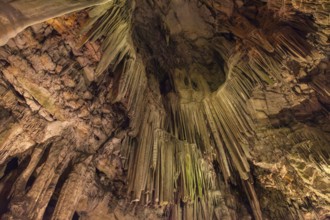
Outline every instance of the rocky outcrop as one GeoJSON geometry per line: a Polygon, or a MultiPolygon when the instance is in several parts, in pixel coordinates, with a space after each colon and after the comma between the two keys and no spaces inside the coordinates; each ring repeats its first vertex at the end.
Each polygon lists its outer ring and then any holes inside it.
{"type": "Polygon", "coordinates": [[[92,1],[88,0],[68,1],[63,0],[49,1],[40,0],[36,1],[35,0],[31,1],[14,1],[2,0],[0,3],[1,8],[0,11],[0,25],[1,29],[0,40],[0,44],[1,46],[7,43],[9,39],[13,38],[19,33],[29,26],[43,22],[47,20],[55,17],[59,17],[72,12],[81,10],[90,7],[106,3],[110,0],[96,0],[92,1]]]}

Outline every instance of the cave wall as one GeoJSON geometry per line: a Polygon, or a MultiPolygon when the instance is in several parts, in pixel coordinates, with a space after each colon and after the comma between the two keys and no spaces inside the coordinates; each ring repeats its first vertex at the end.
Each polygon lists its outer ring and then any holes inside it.
{"type": "Polygon", "coordinates": [[[285,5],[279,1],[218,2],[200,1],[136,1],[132,15],[130,10],[131,6],[124,3],[116,8],[95,8],[99,14],[83,11],[65,16],[32,26],[0,48],[1,98],[0,179],[1,207],[0,212],[3,219],[68,219],[72,218],[91,219],[122,219],[191,218],[246,219],[257,218],[274,219],[327,219],[329,215],[329,69],[328,44],[329,24],[325,16],[327,3],[320,1],[313,4],[301,1],[288,1],[285,5]],[[211,121],[215,115],[239,124],[248,121],[243,130],[238,126],[216,122],[233,131],[232,141],[246,150],[241,158],[247,161],[249,169],[242,171],[234,164],[232,155],[221,131],[214,132],[211,121]],[[89,17],[109,16],[109,22],[118,22],[109,15],[116,9],[125,19],[119,21],[121,29],[109,29],[119,34],[120,38],[101,37],[105,33],[92,29],[87,30],[88,39],[78,35],[89,17]],[[202,177],[211,182],[199,195],[198,183],[188,193],[172,171],[183,179],[190,164],[206,174],[202,177]],[[241,100],[235,83],[225,94],[219,88],[231,85],[227,82],[236,74],[246,88],[246,96],[241,100]],[[221,165],[224,156],[215,149],[221,143],[230,167],[227,177],[221,165]],[[221,98],[219,109],[212,109],[213,102],[199,105],[215,94],[221,98]],[[235,106],[233,115],[219,111],[230,111],[228,103],[235,106]],[[179,164],[185,168],[177,172],[177,161],[186,161],[179,164]],[[202,199],[205,190],[211,194],[202,199]],[[191,163],[187,162],[187,155],[193,158],[191,163]],[[214,133],[220,133],[218,141],[214,133]],[[101,43],[108,39],[109,45],[101,43]]]}

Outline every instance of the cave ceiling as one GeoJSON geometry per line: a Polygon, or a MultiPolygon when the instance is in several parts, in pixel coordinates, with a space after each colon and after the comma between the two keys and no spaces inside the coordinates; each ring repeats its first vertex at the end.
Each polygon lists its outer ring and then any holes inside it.
{"type": "Polygon", "coordinates": [[[330,0],[52,0],[0,0],[0,219],[7,219],[220,219],[311,219],[330,220],[330,61],[330,0]]]}

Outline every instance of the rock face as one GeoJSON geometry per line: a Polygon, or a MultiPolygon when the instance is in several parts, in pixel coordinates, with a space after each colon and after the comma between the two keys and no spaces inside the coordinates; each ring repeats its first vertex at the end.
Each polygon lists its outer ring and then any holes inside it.
{"type": "MultiPolygon", "coordinates": [[[[90,9],[64,15],[64,13],[89,6],[89,1],[78,1],[84,6],[71,9],[72,0],[47,8],[59,17],[42,23],[34,22],[22,26],[18,18],[11,21],[19,27],[32,25],[0,48],[0,219],[287,219],[330,219],[330,128],[329,111],[330,107],[329,16],[329,1],[300,1],[180,0],[170,1],[150,0],[120,1],[97,1],[102,4],[90,9]]],[[[39,14],[18,1],[0,0],[0,5],[9,5],[38,21],[44,21],[44,11],[39,14]]],[[[1,37],[13,37],[2,19],[1,8],[0,19],[1,37]]],[[[39,7],[48,6],[40,0],[39,7]]]]}

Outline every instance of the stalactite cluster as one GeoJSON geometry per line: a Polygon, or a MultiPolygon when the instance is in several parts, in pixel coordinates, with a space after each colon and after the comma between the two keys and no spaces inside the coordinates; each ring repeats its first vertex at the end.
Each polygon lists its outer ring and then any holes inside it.
{"type": "Polygon", "coordinates": [[[5,219],[124,219],[128,218],[214,219],[327,219],[329,215],[329,195],[330,173],[329,164],[330,142],[329,111],[330,107],[329,56],[329,3],[325,1],[246,1],[168,0],[59,1],[55,4],[45,1],[0,1],[0,44],[8,43],[0,48],[0,122],[3,127],[0,132],[0,199],[0,215],[5,219]],[[9,40],[28,26],[32,27],[9,40]]]}

